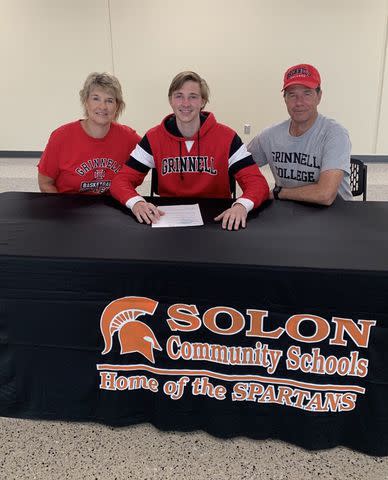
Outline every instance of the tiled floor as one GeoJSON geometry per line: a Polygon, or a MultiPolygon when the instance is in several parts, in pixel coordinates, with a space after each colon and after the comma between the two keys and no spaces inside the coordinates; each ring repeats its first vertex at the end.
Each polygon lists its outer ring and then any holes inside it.
{"type": "MultiPolygon", "coordinates": [[[[256,479],[261,480],[388,480],[388,458],[372,457],[341,447],[324,451],[310,452],[286,443],[272,440],[256,441],[244,438],[221,440],[200,432],[184,433],[159,431],[148,424],[122,428],[113,428],[96,424],[37,421],[0,418],[0,480],[124,480],[128,479],[143,480],[192,480],[256,479]]],[[[0,159],[0,191],[37,191],[35,160],[0,159]]],[[[388,201],[388,165],[370,164],[368,168],[368,199],[388,201]]],[[[145,195],[149,190],[149,182],[142,191],[145,195]]],[[[270,173],[265,169],[265,174],[270,179],[270,173]]]]}

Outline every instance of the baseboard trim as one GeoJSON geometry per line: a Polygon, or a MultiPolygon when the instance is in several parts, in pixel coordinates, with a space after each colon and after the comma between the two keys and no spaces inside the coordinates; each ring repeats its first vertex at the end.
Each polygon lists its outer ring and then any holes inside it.
{"type": "Polygon", "coordinates": [[[0,158],[40,158],[43,152],[41,151],[11,151],[3,150],[5,151],[0,150],[0,158]]]}
{"type": "Polygon", "coordinates": [[[362,155],[352,154],[352,157],[356,158],[364,162],[365,163],[388,163],[388,156],[386,155],[362,155]]]}

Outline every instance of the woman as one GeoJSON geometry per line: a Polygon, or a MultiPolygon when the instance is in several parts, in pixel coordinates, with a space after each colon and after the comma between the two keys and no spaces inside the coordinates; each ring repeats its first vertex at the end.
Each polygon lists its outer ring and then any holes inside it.
{"type": "Polygon", "coordinates": [[[50,193],[81,193],[95,195],[106,193],[110,188],[113,178],[119,171],[140,139],[140,137],[133,129],[115,122],[125,108],[120,83],[116,77],[108,73],[91,73],[87,78],[80,94],[81,102],[84,108],[85,119],[75,121],[61,126],[52,133],[38,165],[38,181],[41,192],[50,193]]]}
{"type": "Polygon", "coordinates": [[[136,187],[141,184],[150,168],[156,168],[160,196],[179,197],[231,198],[229,175],[233,175],[239,184],[243,193],[233,205],[214,219],[222,222],[222,228],[230,230],[245,227],[248,212],[262,203],[268,198],[268,184],[238,135],[230,128],[217,122],[212,113],[203,111],[209,97],[209,91],[206,81],[194,72],[180,72],[173,80],[168,91],[169,102],[173,112],[164,119],[161,124],[149,130],[132,153],[128,162],[114,180],[111,191],[113,196],[132,210],[139,222],[149,224],[158,220],[163,212],[137,194],[136,187]]]}

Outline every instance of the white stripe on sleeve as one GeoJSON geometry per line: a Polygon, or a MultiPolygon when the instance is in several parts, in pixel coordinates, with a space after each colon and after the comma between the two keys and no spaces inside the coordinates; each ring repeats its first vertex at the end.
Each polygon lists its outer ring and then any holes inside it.
{"type": "Polygon", "coordinates": [[[248,151],[245,144],[242,144],[240,148],[230,157],[228,162],[229,166],[229,168],[235,163],[251,155],[248,151]]]}
{"type": "Polygon", "coordinates": [[[153,156],[145,151],[138,143],[135,148],[131,154],[131,158],[132,157],[149,168],[155,168],[155,164],[153,156]]]}

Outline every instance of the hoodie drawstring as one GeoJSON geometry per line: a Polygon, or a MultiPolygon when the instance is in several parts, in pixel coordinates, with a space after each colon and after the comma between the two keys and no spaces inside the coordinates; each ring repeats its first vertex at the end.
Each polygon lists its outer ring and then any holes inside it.
{"type": "Polygon", "coordinates": [[[182,145],[180,140],[179,143],[179,150],[180,168],[180,177],[182,182],[184,180],[183,171],[183,167],[182,150],[182,145]]]}
{"type": "Polygon", "coordinates": [[[198,129],[197,135],[198,149],[198,162],[200,162],[200,134],[198,129]]]}

